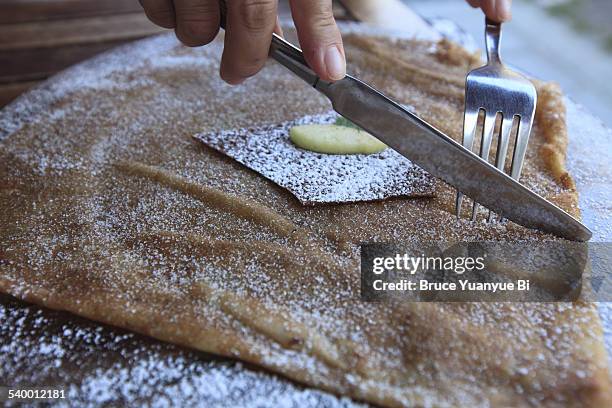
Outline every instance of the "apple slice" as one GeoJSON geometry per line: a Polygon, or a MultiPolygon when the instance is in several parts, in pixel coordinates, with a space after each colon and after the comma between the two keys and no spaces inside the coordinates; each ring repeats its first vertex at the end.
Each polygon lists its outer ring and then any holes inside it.
{"type": "Polygon", "coordinates": [[[290,129],[290,140],[297,146],[303,149],[320,153],[333,154],[369,154],[382,152],[387,146],[371,135],[363,130],[353,127],[334,124],[311,124],[295,126],[290,129]]]}

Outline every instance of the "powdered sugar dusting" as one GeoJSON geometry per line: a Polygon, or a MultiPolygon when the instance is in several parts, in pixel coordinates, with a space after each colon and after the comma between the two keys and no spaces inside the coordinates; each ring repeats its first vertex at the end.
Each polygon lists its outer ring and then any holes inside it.
{"type": "Polygon", "coordinates": [[[371,201],[400,196],[431,196],[434,192],[434,181],[431,176],[395,151],[388,149],[376,154],[335,155],[312,152],[297,147],[289,140],[289,131],[293,126],[309,124],[331,124],[339,117],[335,112],[318,115],[306,116],[299,119],[274,125],[197,134],[195,137],[211,147],[227,155],[290,191],[304,204],[355,202],[360,201],[371,201]]]}
{"type": "Polygon", "coordinates": [[[193,66],[201,69],[215,62],[211,57],[212,50],[203,47],[193,52],[170,52],[178,46],[176,39],[168,35],[160,35],[134,43],[127,44],[76,65],[56,75],[40,86],[34,88],[24,95],[18,98],[5,108],[0,118],[0,140],[21,128],[25,124],[33,121],[61,119],[57,116],[59,110],[49,108],[57,101],[72,93],[90,91],[127,91],[153,84],[150,78],[144,75],[132,75],[129,81],[120,80],[118,74],[137,73],[144,68],[154,67],[160,69],[180,66],[184,67],[193,66]],[[127,64],[124,55],[131,55],[130,64],[127,64]],[[37,109],[42,106],[48,109],[37,109]]]}
{"type": "Polygon", "coordinates": [[[306,389],[270,374],[236,362],[211,361],[207,355],[145,338],[136,334],[86,321],[69,318],[65,314],[18,303],[12,300],[0,298],[0,353],[2,360],[0,367],[0,384],[12,386],[44,386],[66,390],[66,399],[50,401],[48,406],[65,407],[73,406],[90,407],[111,404],[139,404],[156,407],[199,406],[205,401],[207,407],[226,407],[229,400],[236,407],[270,406],[329,407],[336,408],[362,406],[344,398],[338,398],[322,391],[306,389]],[[94,365],[88,364],[91,359],[99,362],[94,365]]]}

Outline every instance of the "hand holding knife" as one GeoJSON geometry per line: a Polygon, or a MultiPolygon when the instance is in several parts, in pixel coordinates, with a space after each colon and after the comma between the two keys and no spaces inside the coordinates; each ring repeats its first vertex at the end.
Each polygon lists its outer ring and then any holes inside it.
{"type": "MultiPolygon", "coordinates": [[[[301,50],[274,33],[268,55],[329,99],[335,111],[364,129],[396,151],[433,175],[441,179],[489,209],[522,226],[541,230],[569,240],[587,241],[592,235],[589,229],[569,214],[524,186],[462,146],[430,124],[413,114],[372,87],[348,74],[344,79],[334,82],[322,81],[307,64],[301,50]]],[[[225,27],[226,6],[224,1],[220,1],[221,17],[221,27],[225,27]]]]}

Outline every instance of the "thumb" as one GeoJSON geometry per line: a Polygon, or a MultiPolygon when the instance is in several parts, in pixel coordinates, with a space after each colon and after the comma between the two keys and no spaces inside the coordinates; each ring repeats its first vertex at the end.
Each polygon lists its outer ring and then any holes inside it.
{"type": "Polygon", "coordinates": [[[300,45],[303,49],[305,58],[309,65],[321,79],[329,81],[340,80],[346,75],[346,65],[344,51],[341,36],[333,16],[331,0],[291,0],[291,10],[298,34],[300,45]]]}
{"type": "Polygon", "coordinates": [[[466,0],[472,7],[477,7],[481,8],[487,17],[495,21],[500,22],[509,21],[512,17],[511,10],[512,0],[466,0]]]}

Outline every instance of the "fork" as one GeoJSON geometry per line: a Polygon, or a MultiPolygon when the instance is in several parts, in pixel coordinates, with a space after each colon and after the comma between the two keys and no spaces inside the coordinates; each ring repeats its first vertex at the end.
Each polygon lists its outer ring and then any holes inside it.
{"type": "MultiPolygon", "coordinates": [[[[477,129],[480,112],[484,110],[484,121],[479,154],[484,161],[489,161],[489,153],[496,130],[497,117],[501,115],[501,124],[495,158],[495,167],[504,172],[506,157],[510,140],[513,135],[514,122],[517,122],[516,136],[510,169],[510,176],[519,181],[535,113],[537,97],[535,86],[524,76],[511,70],[502,63],[499,51],[501,35],[501,23],[486,19],[485,37],[487,52],[487,64],[470,72],[466,77],[463,146],[472,152],[477,129]]],[[[456,197],[456,217],[460,218],[463,195],[459,190],[456,197]]],[[[474,200],[472,210],[472,222],[476,219],[478,204],[474,200]]],[[[492,221],[492,213],[489,209],[488,221],[492,221]]]]}

